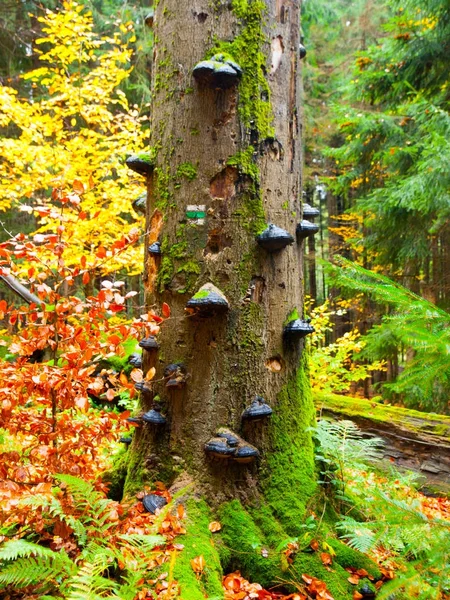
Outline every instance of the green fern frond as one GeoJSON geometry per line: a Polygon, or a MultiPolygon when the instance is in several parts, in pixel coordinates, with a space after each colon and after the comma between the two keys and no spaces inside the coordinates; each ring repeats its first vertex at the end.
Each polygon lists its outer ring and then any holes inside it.
{"type": "Polygon", "coordinates": [[[115,581],[103,577],[102,574],[111,566],[112,566],[108,556],[102,552],[98,552],[93,558],[91,562],[84,562],[75,574],[65,586],[67,590],[66,595],[67,600],[96,600],[105,597],[105,592],[116,592],[119,586],[115,581]]]}
{"type": "Polygon", "coordinates": [[[80,545],[84,545],[86,543],[87,535],[87,531],[80,519],[78,519],[74,516],[66,513],[60,501],[56,498],[43,495],[36,495],[36,496],[25,498],[21,505],[37,508],[42,508],[43,512],[47,511],[53,518],[58,518],[72,529],[80,545]]]}
{"type": "Polygon", "coordinates": [[[19,588],[31,585],[51,583],[51,581],[68,575],[72,569],[72,563],[65,553],[53,553],[53,555],[19,558],[12,563],[2,567],[0,574],[0,584],[7,585],[12,585],[19,588]]]}
{"type": "Polygon", "coordinates": [[[21,539],[7,541],[0,549],[0,561],[12,561],[24,557],[54,557],[55,553],[50,549],[35,543],[34,543],[21,539]]]}

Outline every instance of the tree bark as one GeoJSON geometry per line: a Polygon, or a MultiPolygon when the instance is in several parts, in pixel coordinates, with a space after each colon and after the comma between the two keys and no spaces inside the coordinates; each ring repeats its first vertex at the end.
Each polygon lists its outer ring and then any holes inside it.
{"type": "MultiPolygon", "coordinates": [[[[299,112],[299,2],[295,0],[194,0],[187,2],[160,0],[156,6],[154,22],[155,41],[152,85],[151,154],[155,167],[149,178],[147,213],[148,242],[160,241],[162,255],[147,255],[144,279],[148,306],[159,310],[164,301],[170,306],[171,316],[162,324],[157,359],[144,352],[144,371],[155,365],[156,371],[151,392],[142,397],[142,411],[148,410],[158,395],[168,422],[165,426],[146,425],[137,429],[127,456],[125,494],[136,491],[156,480],[163,480],[175,492],[191,481],[192,485],[182,502],[188,507],[189,529],[174,575],[181,583],[182,597],[191,599],[221,593],[214,578],[199,582],[192,575],[188,559],[203,553],[207,562],[218,564],[219,557],[205,532],[210,508],[221,521],[224,544],[219,558],[230,568],[238,567],[267,585],[280,575],[280,551],[267,560],[260,553],[264,546],[275,548],[288,535],[300,535],[308,504],[317,488],[310,426],[314,424],[315,414],[309,386],[304,341],[288,342],[282,331],[285,323],[302,315],[302,241],[295,239],[296,226],[301,220],[301,154],[299,112]],[[243,464],[209,457],[204,447],[221,426],[229,428],[261,453],[258,461],[243,464]],[[219,53],[239,64],[243,71],[239,84],[226,88],[198,83],[193,76],[194,65],[219,53]],[[204,284],[214,284],[229,301],[229,311],[202,317],[185,311],[187,302],[204,284]],[[272,254],[260,247],[255,238],[272,222],[293,235],[294,243],[272,254]],[[240,416],[256,395],[262,396],[274,411],[269,420],[245,424],[240,416]],[[166,366],[181,362],[188,377],[180,388],[167,388],[166,366]]],[[[327,574],[319,560],[307,570],[325,578],[327,574]]],[[[336,586],[335,598],[343,597],[336,586]]]]}

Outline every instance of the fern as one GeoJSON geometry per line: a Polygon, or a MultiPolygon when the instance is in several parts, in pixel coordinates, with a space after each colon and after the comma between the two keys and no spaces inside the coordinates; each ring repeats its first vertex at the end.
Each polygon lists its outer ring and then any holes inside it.
{"type": "Polygon", "coordinates": [[[40,508],[55,518],[59,518],[61,521],[66,523],[73,531],[80,545],[85,545],[87,538],[87,530],[81,521],[73,515],[66,513],[60,501],[53,496],[50,498],[44,495],[37,495],[25,499],[22,503],[25,506],[29,506],[35,508],[40,508]]]}
{"type": "Polygon", "coordinates": [[[12,585],[19,588],[31,585],[42,584],[48,583],[57,578],[65,577],[72,571],[72,563],[65,553],[53,553],[52,556],[30,556],[18,559],[14,562],[6,566],[2,567],[0,574],[0,584],[8,585],[12,585]]]}
{"type": "Polygon", "coordinates": [[[58,519],[70,526],[79,545],[79,553],[73,561],[64,550],[57,552],[33,542],[21,539],[7,541],[0,549],[0,586],[14,586],[18,588],[36,585],[44,598],[63,598],[67,600],[102,600],[106,598],[128,600],[134,600],[141,581],[147,573],[150,560],[156,547],[164,544],[165,538],[159,535],[113,534],[107,531],[117,524],[110,521],[111,501],[107,499],[89,483],[68,475],[58,475],[57,479],[65,485],[66,493],[63,503],[58,497],[39,495],[25,501],[25,505],[40,509],[44,518],[58,519]],[[111,572],[117,569],[120,563],[121,569],[120,582],[109,576],[111,572]],[[72,499],[76,515],[68,513],[68,499],[72,499]]]}
{"type": "Polygon", "coordinates": [[[362,338],[367,344],[366,348],[360,353],[360,357],[370,359],[391,358],[402,353],[403,349],[408,348],[414,350],[414,357],[404,363],[404,369],[395,382],[382,385],[385,391],[404,395],[406,404],[422,408],[447,410],[450,387],[450,314],[442,309],[386,277],[369,271],[338,256],[338,266],[329,266],[334,284],[343,288],[364,293],[377,302],[391,307],[394,312],[384,316],[381,324],[373,328],[362,338]]]}
{"type": "Polygon", "coordinates": [[[52,558],[55,554],[51,549],[42,546],[22,539],[12,540],[5,543],[0,549],[0,561],[12,561],[24,557],[36,556],[37,557],[48,557],[52,558]]]}

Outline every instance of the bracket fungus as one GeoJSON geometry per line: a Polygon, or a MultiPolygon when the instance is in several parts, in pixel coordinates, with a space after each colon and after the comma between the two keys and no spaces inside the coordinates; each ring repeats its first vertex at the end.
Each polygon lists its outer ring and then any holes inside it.
{"type": "Polygon", "coordinates": [[[242,414],[242,420],[255,421],[260,420],[268,417],[272,415],[273,411],[271,407],[267,404],[263,398],[256,395],[250,406],[246,408],[242,414]]]}
{"type": "Polygon", "coordinates": [[[146,194],[142,194],[132,202],[132,206],[135,211],[140,214],[145,215],[146,213],[146,208],[147,196],[146,194]]]}
{"type": "Polygon", "coordinates": [[[142,368],[142,358],[141,354],[135,353],[134,353],[130,355],[127,362],[135,368],[142,368]]]}
{"type": "Polygon", "coordinates": [[[152,174],[154,169],[154,161],[152,158],[150,153],[142,153],[138,154],[135,154],[128,157],[125,162],[128,168],[141,175],[146,176],[152,174]]]}
{"type": "Polygon", "coordinates": [[[211,283],[207,283],[201,287],[199,291],[186,303],[186,308],[191,310],[195,314],[199,316],[209,316],[215,313],[226,313],[229,309],[229,302],[223,293],[211,283]]]}
{"type": "Polygon", "coordinates": [[[235,462],[242,463],[250,463],[255,461],[259,456],[259,451],[255,447],[250,444],[246,442],[242,441],[238,446],[232,458],[235,462]]]}
{"type": "Polygon", "coordinates": [[[314,328],[308,320],[298,319],[290,321],[285,325],[283,332],[285,338],[289,340],[293,340],[301,339],[314,332],[314,328]]]}
{"type": "Polygon", "coordinates": [[[259,457],[259,452],[255,447],[248,443],[233,432],[227,428],[222,427],[217,431],[216,436],[207,442],[204,448],[206,453],[214,457],[222,459],[230,459],[239,463],[251,463],[259,457]]]}
{"type": "Polygon", "coordinates": [[[229,446],[231,447],[235,447],[239,444],[240,438],[230,430],[227,428],[222,427],[217,431],[216,436],[220,438],[226,439],[229,446]]]}
{"type": "Polygon", "coordinates": [[[303,215],[303,217],[306,217],[306,219],[312,219],[320,215],[320,210],[311,206],[311,205],[307,203],[303,203],[302,211],[303,215]]]}
{"type": "Polygon", "coordinates": [[[149,423],[157,425],[162,425],[166,423],[166,418],[160,414],[161,408],[158,404],[154,404],[152,409],[147,412],[143,414],[142,419],[145,423],[149,423]]]}
{"type": "Polygon", "coordinates": [[[307,51],[305,47],[301,42],[299,45],[299,56],[301,60],[305,58],[307,54],[307,51]]]}
{"type": "Polygon", "coordinates": [[[216,89],[226,89],[237,85],[242,76],[242,69],[238,64],[223,54],[216,54],[208,60],[204,60],[198,63],[193,70],[193,76],[199,84],[216,89]]]}
{"type": "Polygon", "coordinates": [[[161,246],[160,242],[154,242],[149,246],[148,251],[150,255],[157,257],[161,256],[162,252],[161,251],[161,246]]]}
{"type": "Polygon", "coordinates": [[[149,494],[142,497],[142,502],[145,509],[149,512],[153,514],[158,510],[162,509],[163,507],[167,505],[167,501],[164,497],[154,494],[149,494]]]}
{"type": "Polygon", "coordinates": [[[166,382],[166,388],[176,388],[180,389],[186,384],[187,376],[187,371],[185,365],[182,363],[171,363],[165,367],[164,372],[164,377],[167,381],[166,382]]]}
{"type": "Polygon", "coordinates": [[[128,423],[139,426],[142,424],[142,418],[140,417],[128,417],[126,420],[128,423]]]}
{"type": "Polygon", "coordinates": [[[154,8],[150,8],[149,12],[147,14],[144,19],[144,22],[147,27],[152,28],[154,23],[154,8]]]}
{"type": "Polygon", "coordinates": [[[258,244],[269,253],[277,252],[294,242],[294,237],[285,230],[271,223],[270,223],[266,229],[256,238],[258,244]]]}
{"type": "Polygon", "coordinates": [[[150,336],[145,338],[144,338],[139,342],[139,346],[148,352],[153,352],[158,350],[159,349],[159,345],[156,340],[154,336],[150,336]]]}
{"type": "Polygon", "coordinates": [[[148,387],[146,382],[144,381],[138,381],[140,382],[136,382],[134,385],[135,390],[142,394],[150,394],[152,390],[148,387]]]}
{"type": "Polygon", "coordinates": [[[306,220],[302,220],[296,227],[296,233],[298,238],[302,240],[317,233],[319,230],[319,225],[306,220]]]}
{"type": "Polygon", "coordinates": [[[131,444],[132,440],[132,438],[130,437],[126,437],[124,436],[119,439],[119,442],[125,444],[127,446],[131,444]]]}
{"type": "Polygon", "coordinates": [[[236,450],[236,446],[231,446],[226,438],[222,437],[214,437],[207,442],[204,447],[205,452],[209,455],[213,457],[222,459],[226,459],[230,458],[234,454],[236,450]]]}

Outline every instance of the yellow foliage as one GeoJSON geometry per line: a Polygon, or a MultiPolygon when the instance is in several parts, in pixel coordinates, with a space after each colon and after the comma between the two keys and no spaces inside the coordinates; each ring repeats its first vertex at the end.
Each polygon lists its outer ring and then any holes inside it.
{"type": "MultiPolygon", "coordinates": [[[[100,37],[94,32],[92,16],[73,0],[66,0],[59,11],[47,11],[41,19],[45,36],[35,41],[39,47],[46,43],[46,51],[37,50],[41,66],[21,77],[29,83],[27,95],[21,98],[15,89],[4,86],[0,88],[0,125],[7,134],[0,141],[2,167],[0,179],[0,211],[19,210],[35,212],[37,207],[54,206],[50,214],[39,217],[38,234],[54,232],[62,220],[70,246],[65,253],[66,264],[70,266],[78,264],[82,255],[95,251],[100,246],[107,247],[116,239],[142,223],[142,219],[132,210],[131,203],[144,189],[144,178],[132,176],[124,163],[125,155],[145,148],[145,135],[139,110],[129,106],[126,97],[119,87],[130,71],[131,51],[118,32],[111,37],[100,37]],[[73,189],[73,181],[82,182],[85,192],[78,185],[78,194],[74,191],[62,211],[52,202],[51,190],[73,189]]],[[[141,271],[143,246],[129,248],[105,266],[105,270],[125,269],[130,275],[141,271]]]]}

